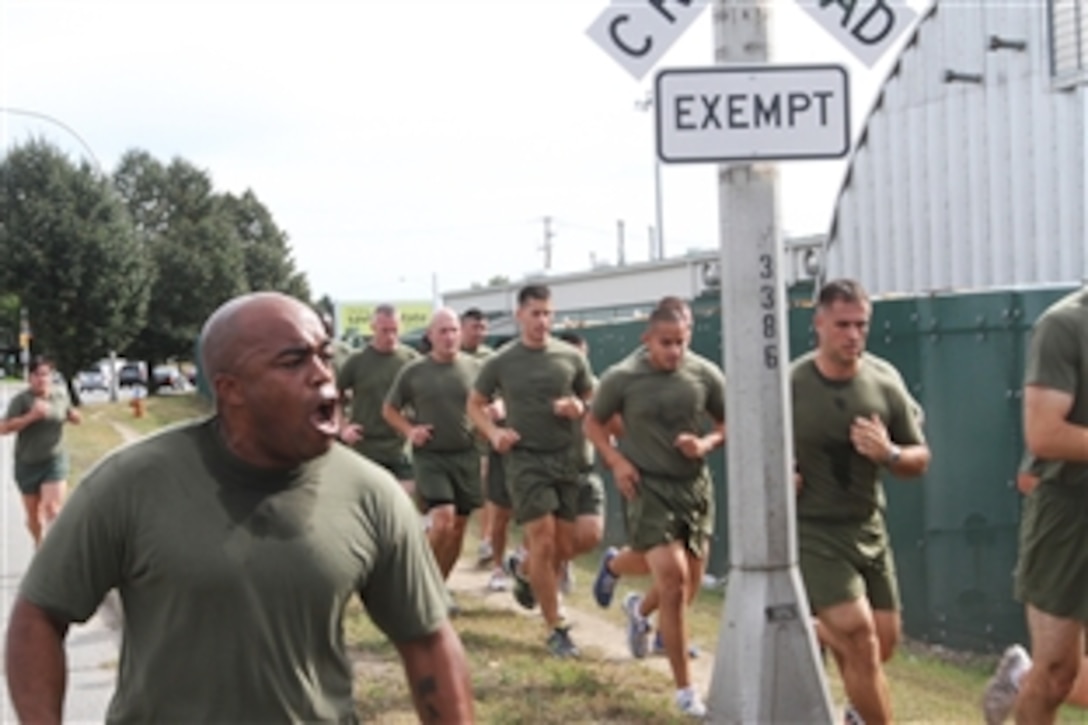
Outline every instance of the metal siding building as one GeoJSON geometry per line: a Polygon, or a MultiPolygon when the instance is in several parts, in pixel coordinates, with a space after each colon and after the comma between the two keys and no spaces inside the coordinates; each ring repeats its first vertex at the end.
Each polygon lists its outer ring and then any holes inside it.
{"type": "Polygon", "coordinates": [[[887,78],[857,143],[839,196],[826,251],[826,276],[858,277],[873,294],[916,293],[1075,283],[1088,278],[1088,234],[1086,230],[1086,184],[1084,56],[1088,33],[1082,0],[943,3],[933,6],[919,24],[887,78]]]}
{"type": "MultiPolygon", "coordinates": [[[[670,295],[693,299],[718,286],[720,250],[692,251],[685,256],[619,266],[604,267],[579,273],[534,277],[504,286],[442,292],[443,303],[458,310],[476,307],[491,315],[510,315],[515,311],[517,291],[526,283],[537,282],[550,286],[555,304],[557,322],[563,323],[563,318],[608,320],[617,317],[629,316],[637,310],[645,311],[662,297],[670,295]]],[[[813,252],[818,253],[825,243],[824,236],[818,235],[786,239],[786,276],[789,283],[813,279],[818,270],[813,261],[813,252]]]]}

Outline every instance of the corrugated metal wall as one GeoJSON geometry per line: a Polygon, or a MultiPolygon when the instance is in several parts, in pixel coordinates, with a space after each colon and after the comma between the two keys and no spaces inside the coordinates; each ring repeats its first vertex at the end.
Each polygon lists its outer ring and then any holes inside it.
{"type": "Polygon", "coordinates": [[[979,290],[1017,285],[1075,283],[1088,277],[1088,235],[1086,231],[1085,86],[1057,89],[1050,77],[1047,2],[1009,3],[939,3],[920,24],[891,73],[858,140],[838,202],[829,240],[826,275],[857,277],[874,293],[921,293],[946,290],[979,290]],[[993,38],[1027,42],[1024,50],[990,47],[993,38]]]}

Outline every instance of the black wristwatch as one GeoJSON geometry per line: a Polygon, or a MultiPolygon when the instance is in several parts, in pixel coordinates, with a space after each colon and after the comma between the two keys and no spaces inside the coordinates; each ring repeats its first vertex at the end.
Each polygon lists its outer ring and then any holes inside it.
{"type": "Polygon", "coordinates": [[[897,464],[900,460],[902,451],[900,447],[894,444],[892,444],[888,455],[884,461],[884,465],[889,468],[897,464]]]}

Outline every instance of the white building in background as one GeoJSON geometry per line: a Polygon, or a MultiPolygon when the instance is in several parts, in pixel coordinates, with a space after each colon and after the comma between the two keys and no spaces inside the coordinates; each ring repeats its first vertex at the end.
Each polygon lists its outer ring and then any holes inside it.
{"type": "Polygon", "coordinates": [[[953,1],[937,3],[917,27],[883,86],[853,153],[828,238],[826,275],[858,277],[872,293],[920,293],[1075,283],[1088,278],[1088,143],[1088,102],[1084,85],[1088,72],[1088,0],[953,1]]]}
{"type": "MultiPolygon", "coordinates": [[[[518,289],[531,282],[547,284],[551,290],[555,306],[557,323],[581,321],[600,321],[633,316],[648,312],[656,301],[665,296],[677,296],[688,300],[696,298],[718,286],[720,251],[712,249],[688,252],[685,256],[622,265],[602,267],[577,273],[535,276],[500,286],[442,292],[443,303],[459,311],[475,307],[494,317],[505,317],[514,314],[518,289]]],[[[786,239],[788,282],[814,279],[819,273],[822,250],[827,242],[822,235],[786,239]]]]}

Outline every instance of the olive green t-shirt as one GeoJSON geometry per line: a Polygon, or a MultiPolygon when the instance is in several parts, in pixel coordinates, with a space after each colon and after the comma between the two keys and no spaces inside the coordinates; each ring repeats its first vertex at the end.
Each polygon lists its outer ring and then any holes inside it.
{"type": "Polygon", "coordinates": [[[334,372],[338,375],[347,359],[355,352],[354,348],[344,341],[340,340],[335,340],[331,343],[332,351],[332,361],[334,372]]]}
{"type": "Polygon", "coordinates": [[[725,380],[721,369],[697,355],[686,354],[676,371],[660,370],[652,366],[646,353],[629,356],[606,371],[594,396],[591,413],[597,421],[605,423],[618,413],[624,420],[624,434],[618,443],[620,452],[639,470],[652,476],[674,479],[689,479],[697,477],[705,467],[705,461],[689,459],[675,445],[676,438],[683,433],[702,434],[704,416],[708,415],[715,420],[725,420],[725,380]]]}
{"type": "MultiPolygon", "coordinates": [[[[61,452],[62,446],[63,427],[72,408],[72,403],[65,387],[52,385],[45,397],[49,410],[46,416],[30,424],[17,433],[15,445],[15,460],[20,463],[29,464],[45,462],[61,452]]],[[[9,402],[5,420],[23,416],[34,407],[35,394],[28,388],[14,396],[9,402]]]]}
{"type": "MultiPolygon", "coordinates": [[[[1026,361],[1025,385],[1042,387],[1067,393],[1074,399],[1066,420],[1078,426],[1088,426],[1088,287],[1061,298],[1045,311],[1034,324],[1026,361]]],[[[1043,474],[1042,481],[1085,488],[1088,483],[1088,464],[1052,461],[1040,462],[1043,474]]]]}
{"type": "Polygon", "coordinates": [[[463,348],[460,350],[463,354],[481,361],[485,359],[494,353],[494,349],[485,344],[482,344],[471,350],[463,348]]]}
{"type": "Polygon", "coordinates": [[[221,442],[214,419],[185,424],[118,450],[100,462],[76,489],[32,561],[21,587],[23,597],[68,621],[88,620],[111,587],[119,590],[125,617],[116,690],[107,715],[108,722],[260,722],[353,721],[352,668],[345,650],[342,620],[349,598],[359,594],[375,624],[394,641],[410,641],[435,632],[447,617],[448,597],[413,504],[390,474],[341,445],[292,471],[274,472],[253,468],[231,454],[221,442]]]}
{"type": "Polygon", "coordinates": [[[420,356],[414,349],[404,345],[399,345],[389,353],[380,352],[370,344],[363,349],[353,353],[344,363],[338,375],[338,386],[341,391],[351,390],[350,415],[351,422],[362,425],[362,438],[354,448],[363,455],[379,461],[395,461],[405,454],[406,443],[396,430],[387,424],[381,413],[381,406],[398,373],[404,365],[420,356]]]}
{"type": "Polygon", "coordinates": [[[542,348],[530,348],[519,340],[506,345],[485,360],[475,383],[475,390],[490,400],[501,393],[506,409],[506,424],[521,436],[515,447],[542,452],[569,451],[576,441],[571,420],[556,416],[553,407],[557,399],[572,395],[586,397],[592,389],[592,375],[584,355],[567,343],[549,338],[542,348]]]}
{"type": "Polygon", "coordinates": [[[432,426],[432,437],[419,449],[443,452],[464,451],[473,448],[475,443],[472,426],[467,415],[467,398],[480,367],[480,361],[465,354],[458,354],[451,363],[442,363],[429,356],[412,361],[403,367],[391,387],[385,402],[399,411],[409,407],[415,412],[409,417],[417,424],[428,424],[432,426]]]}
{"type": "Polygon", "coordinates": [[[803,483],[797,502],[798,518],[860,523],[872,520],[876,512],[883,512],[885,505],[879,465],[856,451],[850,439],[851,426],[857,417],[869,418],[875,413],[885,425],[893,444],[918,445],[925,442],[921,426],[922,409],[908,391],[900,374],[889,362],[869,353],[863,355],[857,375],[846,381],[829,380],[820,373],[815,362],[815,351],[795,360],[791,367],[793,430],[796,464],[803,483]]]}

